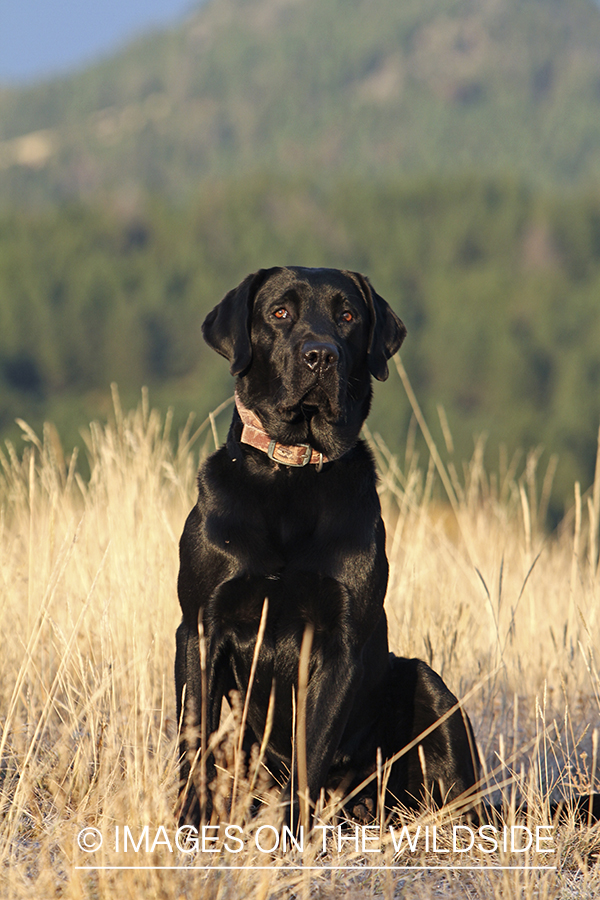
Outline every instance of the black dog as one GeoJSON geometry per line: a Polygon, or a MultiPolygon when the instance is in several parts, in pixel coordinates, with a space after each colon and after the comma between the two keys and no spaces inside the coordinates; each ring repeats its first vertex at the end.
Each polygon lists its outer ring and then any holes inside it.
{"type": "MultiPolygon", "coordinates": [[[[473,789],[478,777],[478,760],[470,726],[460,710],[444,682],[423,661],[398,658],[389,653],[384,603],[388,569],[374,462],[359,433],[371,405],[371,375],[381,382],[388,377],[387,360],[399,349],[407,329],[361,274],[328,269],[274,268],[250,275],[207,316],[202,329],[207,343],[228,360],[236,381],[236,407],[226,445],[209,457],[199,472],[199,500],[187,519],[180,546],[179,598],[184,619],[177,632],[176,680],[179,718],[183,723],[181,750],[181,821],[197,824],[202,814],[210,815],[210,794],[202,811],[196,777],[190,769],[198,755],[202,713],[205,737],[218,728],[223,695],[236,688],[245,698],[264,600],[268,597],[268,614],[248,709],[248,743],[261,742],[273,683],[275,687],[275,712],[267,750],[269,768],[284,785],[283,798],[288,805],[299,776],[292,769],[292,694],[297,685],[301,642],[307,625],[313,628],[306,706],[307,785],[313,804],[323,789],[339,786],[348,794],[375,770],[378,748],[387,760],[446,714],[440,724],[391,767],[385,806],[417,806],[427,795],[440,804],[473,789]],[[206,663],[203,677],[199,657],[199,621],[205,638],[206,663]]],[[[373,779],[349,804],[349,812],[362,819],[375,809],[376,783],[373,779]]],[[[209,759],[208,783],[215,768],[209,759]]]]}

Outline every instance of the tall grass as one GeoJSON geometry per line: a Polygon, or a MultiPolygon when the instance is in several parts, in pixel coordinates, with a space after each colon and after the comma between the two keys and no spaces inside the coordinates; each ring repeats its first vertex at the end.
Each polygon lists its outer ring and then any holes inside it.
{"type": "MultiPolygon", "coordinates": [[[[144,396],[138,409],[123,415],[115,392],[115,415],[111,425],[91,425],[85,437],[91,477],[85,482],[78,476],[76,455],[66,456],[51,425],[38,437],[23,423],[26,450],[19,455],[7,444],[0,457],[0,893],[9,898],[185,897],[222,898],[298,896],[306,897],[367,896],[595,897],[600,893],[598,829],[565,823],[554,835],[555,854],[542,860],[556,870],[523,869],[540,861],[534,855],[500,851],[467,860],[485,867],[474,871],[417,868],[465,863],[464,853],[395,855],[389,839],[377,857],[345,840],[341,854],[331,844],[325,856],[313,844],[303,851],[264,853],[254,844],[258,827],[276,820],[276,799],[270,795],[257,818],[248,815],[252,795],[265,792],[260,748],[249,761],[240,758],[239,726],[244,714],[235,698],[216,742],[218,773],[216,805],[229,822],[229,796],[235,780],[234,816],[248,838],[242,852],[185,854],[174,848],[178,736],[173,685],[174,632],[180,618],[176,594],[178,538],[194,498],[198,462],[225,430],[228,411],[192,433],[191,424],[175,439],[144,396]],[[93,854],[79,848],[78,834],[90,825],[103,833],[103,847],[93,854]],[[125,825],[137,843],[147,824],[150,844],[122,850],[125,825]],[[373,865],[412,865],[408,870],[374,869],[373,865]]],[[[395,458],[377,435],[371,436],[381,473],[381,495],[387,524],[390,579],[387,602],[391,648],[403,655],[424,657],[466,701],[495,797],[503,793],[508,803],[528,800],[528,823],[548,824],[548,798],[589,791],[597,769],[600,686],[597,664],[600,606],[599,539],[600,465],[593,488],[585,494],[575,485],[573,511],[553,536],[542,529],[552,473],[538,472],[538,455],[530,454],[522,477],[508,461],[486,469],[482,441],[466,465],[453,461],[451,438],[442,412],[447,447],[419,461],[409,435],[406,456],[395,458]]],[[[432,810],[411,818],[411,827],[448,821],[432,810]]]]}

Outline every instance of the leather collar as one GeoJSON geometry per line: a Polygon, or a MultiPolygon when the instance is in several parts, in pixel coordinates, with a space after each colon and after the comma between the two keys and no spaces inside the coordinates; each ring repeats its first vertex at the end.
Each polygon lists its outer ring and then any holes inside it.
{"type": "Polygon", "coordinates": [[[316,465],[317,471],[321,471],[323,464],[329,461],[324,454],[315,450],[308,444],[287,445],[273,440],[264,430],[258,415],[245,407],[236,390],[235,395],[235,403],[243,425],[241,441],[267,454],[269,458],[280,464],[293,467],[303,467],[307,465],[316,465]]]}

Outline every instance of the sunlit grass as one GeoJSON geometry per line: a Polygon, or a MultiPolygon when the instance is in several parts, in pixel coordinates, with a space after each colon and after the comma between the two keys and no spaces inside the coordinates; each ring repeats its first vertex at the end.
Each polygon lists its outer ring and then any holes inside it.
{"type": "MultiPolygon", "coordinates": [[[[116,393],[114,422],[89,427],[86,439],[91,478],[84,482],[51,425],[38,437],[22,424],[27,444],[22,455],[4,446],[0,462],[0,893],[7,897],[256,897],[416,896],[547,897],[595,897],[600,891],[598,829],[563,824],[554,835],[555,854],[543,858],[509,851],[468,856],[468,863],[485,866],[484,871],[427,871],[413,866],[465,864],[465,854],[395,853],[389,837],[378,856],[345,842],[341,854],[333,843],[324,857],[316,843],[299,852],[263,853],[254,844],[258,827],[277,821],[276,798],[270,795],[258,818],[248,814],[251,792],[265,794],[258,753],[243,766],[238,756],[240,708],[224,721],[216,759],[220,767],[216,804],[226,817],[231,787],[236,779],[235,817],[246,839],[243,851],[192,855],[170,850],[176,830],[177,730],[173,677],[174,635],[179,619],[176,589],[179,535],[195,497],[195,476],[199,460],[224,435],[230,411],[176,437],[144,398],[137,410],[122,414],[116,393]],[[99,829],[105,839],[101,851],[87,855],[77,845],[77,834],[88,825],[99,829]],[[147,824],[150,845],[122,852],[125,825],[137,842],[147,824]],[[82,870],[91,865],[183,866],[187,869],[82,870]],[[541,864],[558,867],[549,871],[494,869],[490,866],[541,864]],[[369,870],[367,865],[413,865],[409,871],[369,870]],[[197,866],[267,866],[233,872],[197,866]],[[322,866],[363,865],[363,870],[331,871],[322,866]],[[313,870],[290,869],[301,860],[313,870]]],[[[484,468],[482,442],[466,465],[453,460],[450,434],[446,446],[419,460],[409,445],[405,457],[394,458],[376,435],[371,436],[381,473],[381,496],[387,522],[390,583],[387,602],[391,648],[402,655],[424,657],[467,704],[492,786],[509,801],[528,800],[528,825],[548,824],[547,800],[589,790],[597,763],[600,690],[598,671],[600,580],[598,569],[600,470],[589,493],[574,487],[572,513],[553,536],[542,529],[551,473],[538,472],[533,453],[520,479],[508,463],[494,471],[484,468]]],[[[441,849],[448,818],[431,810],[410,820],[411,829],[439,824],[441,849]]]]}

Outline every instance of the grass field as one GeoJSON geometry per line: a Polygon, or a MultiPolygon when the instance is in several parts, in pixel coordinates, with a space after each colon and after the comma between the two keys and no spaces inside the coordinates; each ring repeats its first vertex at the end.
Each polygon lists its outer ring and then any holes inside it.
{"type": "MultiPolygon", "coordinates": [[[[600,896],[599,827],[577,827],[571,822],[540,832],[552,840],[524,851],[480,841],[466,853],[452,846],[452,826],[461,821],[431,810],[404,822],[417,847],[395,852],[388,822],[380,821],[381,845],[373,829],[355,845],[353,828],[332,836],[323,855],[320,838],[299,850],[268,852],[275,840],[276,801],[270,796],[257,819],[243,818],[251,785],[261,791],[261,775],[255,758],[239,771],[234,818],[243,839],[222,850],[223,831],[205,832],[205,853],[182,852],[176,848],[177,732],[173,678],[174,632],[179,620],[176,590],[178,536],[194,499],[197,462],[225,432],[231,410],[175,438],[144,396],[139,409],[123,415],[115,391],[115,417],[109,426],[92,425],[86,436],[92,478],[85,483],[50,425],[39,438],[23,425],[28,446],[20,457],[7,445],[0,458],[0,896],[8,898],[180,898],[373,897],[591,898],[600,896]],[[93,852],[95,833],[87,833],[87,851],[77,843],[83,828],[98,828],[103,846],[93,852]]],[[[409,437],[406,455],[395,459],[376,436],[370,436],[379,461],[391,568],[387,604],[392,648],[403,655],[425,657],[466,704],[496,798],[503,792],[508,803],[529,802],[525,828],[549,826],[548,799],[590,790],[598,768],[600,585],[599,571],[600,465],[594,486],[585,494],[575,485],[572,512],[551,537],[542,530],[552,472],[539,471],[534,452],[518,480],[509,460],[486,468],[480,442],[467,465],[452,464],[452,439],[446,430],[447,445],[418,460],[409,437]]],[[[223,721],[219,760],[222,805],[232,783],[240,710],[223,721]]]]}

